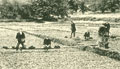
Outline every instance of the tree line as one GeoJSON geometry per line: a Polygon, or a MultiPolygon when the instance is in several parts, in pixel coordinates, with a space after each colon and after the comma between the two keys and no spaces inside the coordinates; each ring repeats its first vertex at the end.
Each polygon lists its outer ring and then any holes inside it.
{"type": "Polygon", "coordinates": [[[85,1],[77,0],[34,0],[30,2],[32,3],[26,4],[20,4],[19,2],[15,1],[12,3],[6,1],[8,0],[4,0],[4,1],[0,7],[1,10],[0,11],[1,18],[3,18],[14,19],[18,17],[22,19],[37,18],[41,18],[45,20],[52,20],[54,18],[61,18],[68,17],[68,14],[70,14],[78,11],[79,9],[83,14],[87,11],[91,11],[95,12],[97,11],[101,11],[101,13],[104,13],[106,11],[111,11],[112,13],[116,12],[117,9],[120,9],[119,6],[120,8],[120,0],[102,0],[98,3],[94,2],[88,6],[85,1]]]}

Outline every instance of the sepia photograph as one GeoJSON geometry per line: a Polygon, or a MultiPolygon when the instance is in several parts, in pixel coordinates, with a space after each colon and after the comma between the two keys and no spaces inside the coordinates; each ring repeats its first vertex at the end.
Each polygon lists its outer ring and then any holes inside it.
{"type": "Polygon", "coordinates": [[[120,69],[120,0],[0,0],[0,69],[120,69]]]}

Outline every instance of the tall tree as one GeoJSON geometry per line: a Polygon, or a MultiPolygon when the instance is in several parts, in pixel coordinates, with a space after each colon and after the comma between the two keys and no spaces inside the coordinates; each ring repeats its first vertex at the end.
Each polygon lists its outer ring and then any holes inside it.
{"type": "Polygon", "coordinates": [[[77,0],[70,0],[68,3],[70,7],[69,8],[76,12],[77,12],[78,8],[78,6],[79,6],[77,2],[79,1],[77,0]]]}
{"type": "Polygon", "coordinates": [[[37,15],[37,17],[41,17],[46,20],[46,19],[50,19],[51,17],[51,15],[56,16],[61,16],[62,17],[67,16],[68,5],[68,1],[66,0],[37,0],[33,2],[33,6],[31,7],[35,7],[32,9],[35,11],[35,15],[37,15]]]}
{"type": "Polygon", "coordinates": [[[83,0],[80,5],[80,8],[83,14],[85,13],[86,9],[85,2],[83,0]]]}

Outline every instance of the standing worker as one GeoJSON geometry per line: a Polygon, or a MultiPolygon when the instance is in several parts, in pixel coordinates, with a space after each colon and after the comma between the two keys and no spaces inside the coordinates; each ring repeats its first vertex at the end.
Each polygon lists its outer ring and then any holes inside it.
{"type": "Polygon", "coordinates": [[[109,43],[109,41],[108,43],[109,39],[110,28],[110,24],[109,23],[105,23],[104,26],[106,27],[105,38],[105,48],[109,48],[109,45],[108,47],[109,43]]]}
{"type": "Polygon", "coordinates": [[[105,23],[104,26],[106,26],[106,31],[109,36],[110,30],[110,24],[109,23],[105,23]]]}
{"type": "Polygon", "coordinates": [[[21,50],[25,48],[24,44],[25,42],[25,35],[22,30],[23,29],[20,29],[16,36],[16,38],[18,42],[16,47],[16,51],[18,51],[20,43],[22,46],[23,47],[19,50],[23,51],[21,50]]]}
{"type": "Polygon", "coordinates": [[[71,22],[71,37],[69,38],[72,38],[72,36],[75,37],[76,27],[75,28],[75,24],[72,20],[71,22]]]}
{"type": "Polygon", "coordinates": [[[106,30],[105,26],[104,25],[103,23],[102,26],[99,28],[98,33],[98,46],[100,47],[104,47],[104,38],[106,37],[104,37],[106,30]]]}
{"type": "Polygon", "coordinates": [[[104,25],[100,27],[98,33],[99,37],[98,41],[98,45],[101,47],[105,47],[106,49],[110,48],[108,46],[109,43],[108,40],[109,38],[108,29],[106,25],[107,24],[102,24],[104,25]]]}

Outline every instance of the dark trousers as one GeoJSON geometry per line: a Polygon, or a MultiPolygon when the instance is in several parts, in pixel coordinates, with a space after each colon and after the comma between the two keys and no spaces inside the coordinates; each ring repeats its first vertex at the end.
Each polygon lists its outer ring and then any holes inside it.
{"type": "Polygon", "coordinates": [[[22,43],[18,42],[16,48],[17,51],[19,48],[20,43],[22,45],[22,49],[21,50],[25,47],[24,44],[25,43],[22,43]]]}
{"type": "Polygon", "coordinates": [[[75,31],[73,32],[72,30],[71,35],[71,39],[73,35],[74,38],[75,36],[75,31]]]}
{"type": "Polygon", "coordinates": [[[91,37],[84,36],[85,40],[87,40],[91,37]]]}

